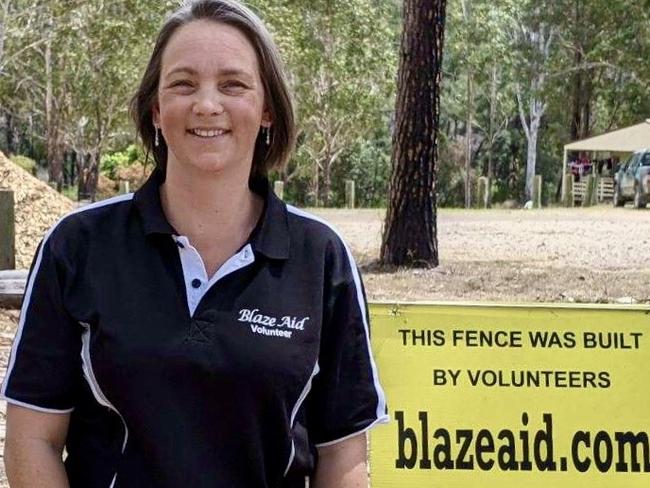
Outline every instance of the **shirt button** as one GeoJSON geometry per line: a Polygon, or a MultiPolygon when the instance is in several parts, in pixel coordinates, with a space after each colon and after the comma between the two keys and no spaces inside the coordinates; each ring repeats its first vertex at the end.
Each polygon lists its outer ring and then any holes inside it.
{"type": "Polygon", "coordinates": [[[195,279],[192,280],[191,284],[193,288],[199,288],[201,285],[201,280],[195,278],[195,279]]]}
{"type": "Polygon", "coordinates": [[[176,241],[177,246],[182,249],[185,247],[183,243],[179,241],[176,241]]]}

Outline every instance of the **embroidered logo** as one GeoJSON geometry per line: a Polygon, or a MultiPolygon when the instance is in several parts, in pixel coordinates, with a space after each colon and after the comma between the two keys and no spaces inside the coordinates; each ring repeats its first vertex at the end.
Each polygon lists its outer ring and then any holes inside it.
{"type": "Polygon", "coordinates": [[[303,331],[307,322],[309,321],[309,317],[300,317],[288,315],[279,318],[261,313],[259,309],[241,309],[238,313],[238,321],[249,325],[253,333],[269,336],[280,337],[290,339],[294,331],[303,331]]]}

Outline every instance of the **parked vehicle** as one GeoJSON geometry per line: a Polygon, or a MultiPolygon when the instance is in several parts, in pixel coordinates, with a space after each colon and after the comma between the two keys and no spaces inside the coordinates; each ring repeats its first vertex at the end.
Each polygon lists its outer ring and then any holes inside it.
{"type": "Polygon", "coordinates": [[[634,208],[645,208],[650,198],[650,149],[645,149],[636,152],[622,165],[616,173],[615,178],[613,202],[614,206],[621,207],[628,201],[633,201],[634,208]]]}

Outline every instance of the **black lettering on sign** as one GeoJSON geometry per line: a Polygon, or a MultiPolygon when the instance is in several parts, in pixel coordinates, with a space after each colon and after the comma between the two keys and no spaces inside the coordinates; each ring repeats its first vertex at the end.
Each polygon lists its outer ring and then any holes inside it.
{"type": "Polygon", "coordinates": [[[574,348],[576,344],[575,332],[565,332],[561,334],[555,331],[528,331],[529,339],[532,347],[539,348],[574,348]]]}
{"type": "Polygon", "coordinates": [[[584,332],[583,337],[583,342],[584,348],[590,349],[592,348],[625,350],[634,349],[639,349],[640,345],[640,340],[643,335],[644,334],[635,332],[630,333],[616,332],[584,332]]]}
{"type": "Polygon", "coordinates": [[[404,420],[404,413],[400,411],[396,411],[395,416],[398,426],[398,457],[395,464],[396,468],[401,469],[413,469],[416,464],[418,452],[418,446],[416,434],[413,429],[405,427],[404,420]],[[408,444],[409,455],[406,454],[407,446],[408,444]]]}
{"type": "Polygon", "coordinates": [[[456,469],[467,470],[473,469],[473,456],[468,454],[472,443],[473,431],[468,429],[460,429],[456,431],[456,441],[460,446],[458,456],[456,462],[456,469]]]}

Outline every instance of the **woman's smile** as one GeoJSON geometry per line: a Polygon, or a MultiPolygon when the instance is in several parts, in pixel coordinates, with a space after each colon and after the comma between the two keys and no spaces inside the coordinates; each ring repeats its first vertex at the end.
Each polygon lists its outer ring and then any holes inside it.
{"type": "Polygon", "coordinates": [[[231,131],[224,129],[201,129],[198,128],[194,129],[190,129],[186,132],[201,139],[211,139],[215,140],[218,138],[222,138],[222,136],[228,135],[231,131]]]}

